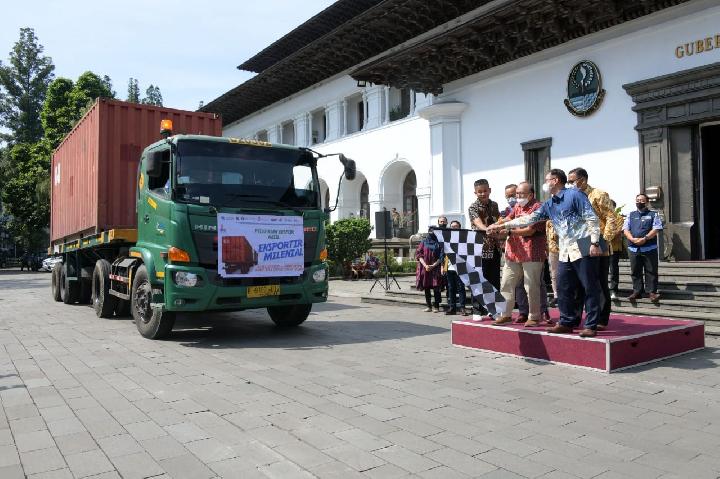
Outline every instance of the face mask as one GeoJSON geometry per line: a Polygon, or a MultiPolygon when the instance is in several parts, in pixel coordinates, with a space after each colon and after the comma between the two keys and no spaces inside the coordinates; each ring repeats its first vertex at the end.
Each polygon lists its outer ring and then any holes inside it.
{"type": "Polygon", "coordinates": [[[544,183],[542,186],[542,191],[545,193],[549,193],[550,191],[550,187],[548,183],[544,183]]]}
{"type": "Polygon", "coordinates": [[[571,184],[567,184],[566,187],[568,189],[575,189],[577,188],[576,184],[572,183],[571,184]]]}
{"type": "Polygon", "coordinates": [[[510,207],[514,207],[517,201],[516,198],[512,197],[511,197],[507,199],[508,204],[510,207]]]}
{"type": "Polygon", "coordinates": [[[448,228],[447,227],[447,224],[439,224],[439,228],[444,229],[448,228]]]}
{"type": "Polygon", "coordinates": [[[525,207],[529,201],[527,198],[517,199],[517,204],[521,207],[525,207]]]}
{"type": "Polygon", "coordinates": [[[638,210],[642,210],[646,209],[647,205],[646,203],[636,203],[636,206],[638,210]]]}

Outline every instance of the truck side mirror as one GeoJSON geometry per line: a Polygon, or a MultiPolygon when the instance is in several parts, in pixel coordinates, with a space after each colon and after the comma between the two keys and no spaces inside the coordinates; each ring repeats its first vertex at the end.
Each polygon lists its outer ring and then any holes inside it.
{"type": "Polygon", "coordinates": [[[356,164],[354,160],[348,158],[341,154],[339,158],[344,167],[344,172],[345,178],[349,181],[355,180],[356,175],[356,164]]]}

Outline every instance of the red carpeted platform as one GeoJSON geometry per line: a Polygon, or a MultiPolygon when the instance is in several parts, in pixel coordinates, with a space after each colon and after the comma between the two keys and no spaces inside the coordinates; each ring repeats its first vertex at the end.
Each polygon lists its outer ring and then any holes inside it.
{"type": "Polygon", "coordinates": [[[704,326],[702,322],[690,320],[673,320],[668,318],[621,315],[613,314],[608,329],[599,333],[595,338],[582,338],[577,335],[578,329],[573,335],[561,335],[545,333],[546,325],[526,329],[523,324],[492,325],[491,321],[460,320],[452,322],[452,343],[457,346],[506,354],[524,358],[563,364],[609,372],[660,360],[704,348],[704,326]]]}

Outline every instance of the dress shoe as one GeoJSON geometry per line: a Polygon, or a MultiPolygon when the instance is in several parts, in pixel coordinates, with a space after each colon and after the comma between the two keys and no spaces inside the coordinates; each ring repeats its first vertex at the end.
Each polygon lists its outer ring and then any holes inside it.
{"type": "Polygon", "coordinates": [[[649,296],[649,300],[650,298],[651,302],[658,302],[660,298],[660,294],[658,293],[650,293],[649,296]]]}
{"type": "Polygon", "coordinates": [[[626,299],[630,301],[633,301],[641,298],[641,293],[637,292],[633,292],[633,293],[629,295],[626,299]]]}
{"type": "Polygon", "coordinates": [[[529,319],[524,323],[524,327],[528,328],[530,327],[534,327],[538,326],[539,322],[535,320],[531,320],[529,319]]]}
{"type": "Polygon", "coordinates": [[[465,308],[462,308],[461,311],[461,315],[465,317],[469,316],[469,314],[465,308]]]}
{"type": "Polygon", "coordinates": [[[573,332],[573,328],[560,324],[558,324],[554,326],[546,329],[546,332],[554,334],[572,334],[573,332]]]}
{"type": "Polygon", "coordinates": [[[607,327],[604,325],[598,324],[596,327],[597,331],[602,331],[606,330],[607,327]]]}
{"type": "Polygon", "coordinates": [[[454,309],[448,309],[450,310],[446,310],[444,314],[447,315],[456,315],[457,311],[454,309]]]}
{"type": "Polygon", "coordinates": [[[595,337],[597,334],[596,330],[590,329],[583,329],[579,334],[580,337],[595,337]]]}
{"type": "Polygon", "coordinates": [[[498,325],[507,324],[512,322],[512,318],[510,317],[501,317],[499,318],[493,322],[494,325],[498,325]]]}
{"type": "Polygon", "coordinates": [[[515,323],[522,324],[520,323],[524,323],[528,321],[528,316],[524,314],[520,314],[515,321],[515,323]]]}

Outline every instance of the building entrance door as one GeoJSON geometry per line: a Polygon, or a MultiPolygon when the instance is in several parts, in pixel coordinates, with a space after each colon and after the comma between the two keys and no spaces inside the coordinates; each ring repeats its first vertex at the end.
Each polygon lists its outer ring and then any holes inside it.
{"type": "Polygon", "coordinates": [[[701,125],[700,130],[700,149],[699,200],[699,221],[701,228],[701,241],[704,259],[720,259],[720,211],[718,204],[719,197],[717,191],[717,180],[720,176],[720,123],[701,125]]]}

